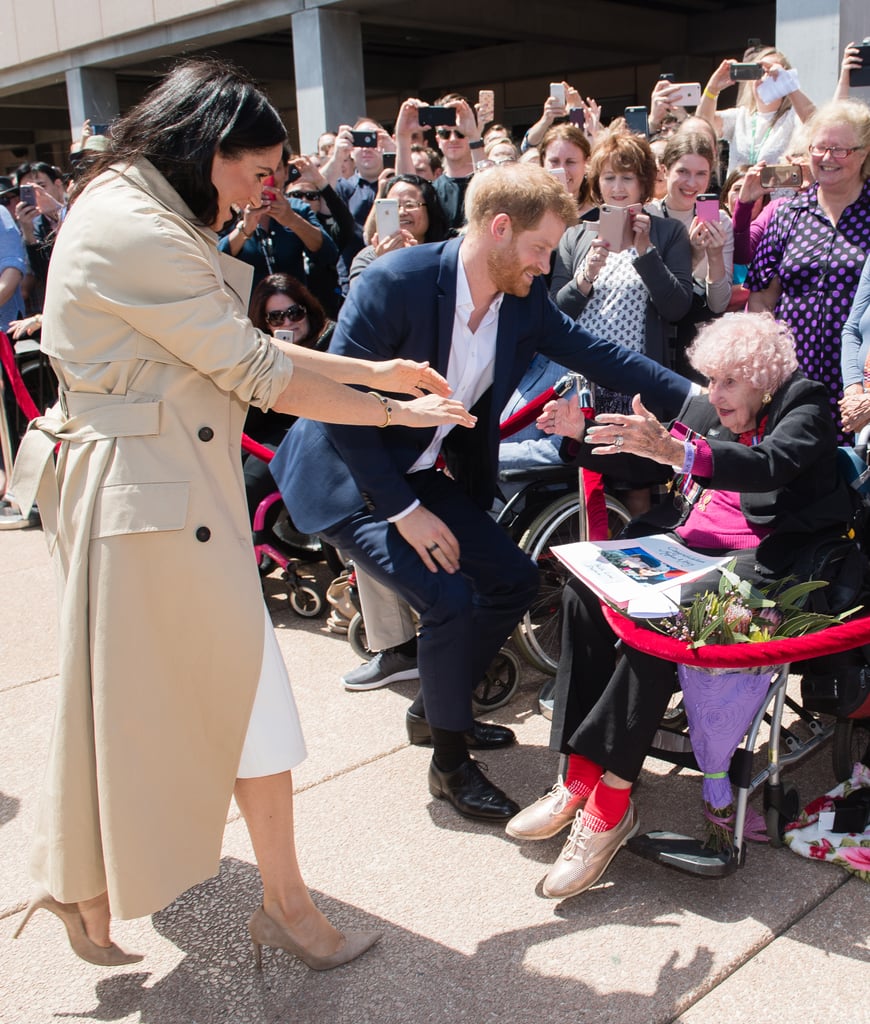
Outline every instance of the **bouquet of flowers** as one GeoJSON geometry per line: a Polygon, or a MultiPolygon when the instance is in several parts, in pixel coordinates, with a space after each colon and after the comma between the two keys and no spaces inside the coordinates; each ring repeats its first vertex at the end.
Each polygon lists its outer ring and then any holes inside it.
{"type": "Polygon", "coordinates": [[[717,591],[700,593],[673,616],[652,624],[667,635],[683,640],[694,649],[709,643],[722,644],[757,642],[801,636],[816,632],[843,621],[859,610],[860,605],[834,616],[805,610],[806,599],[811,592],[828,585],[825,580],[794,582],[790,579],[757,586],[735,575],[733,562],[720,569],[721,577],[717,591]]]}
{"type": "MultiPolygon", "coordinates": [[[[733,753],[765,699],[776,665],[747,668],[710,668],[678,664],[678,671],[695,759],[704,774],[702,792],[707,829],[706,846],[718,850],[730,849],[736,807],[728,772],[733,753]]],[[[722,575],[717,591],[698,594],[673,616],[653,624],[655,628],[696,648],[709,644],[747,643],[807,635],[842,621],[860,608],[854,608],[835,616],[804,610],[808,594],[827,585],[825,581],[795,582],[791,579],[757,587],[735,575],[733,562],[719,570],[722,575]]],[[[750,840],[767,842],[764,818],[748,808],[744,836],[750,840]]]]}

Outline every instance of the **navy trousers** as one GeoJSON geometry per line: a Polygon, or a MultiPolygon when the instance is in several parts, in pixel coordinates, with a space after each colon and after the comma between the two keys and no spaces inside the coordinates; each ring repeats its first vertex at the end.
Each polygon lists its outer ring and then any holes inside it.
{"type": "Polygon", "coordinates": [[[456,537],[460,547],[460,571],[431,573],[392,523],[376,520],[364,509],[321,535],[405,599],[420,615],[418,665],[426,717],[432,727],[461,732],[472,726],[472,692],[499,650],[533,600],[539,584],[536,564],[515,545],[493,518],[474,504],[456,483],[439,471],[427,470],[407,476],[423,506],[443,520],[456,537]]]}

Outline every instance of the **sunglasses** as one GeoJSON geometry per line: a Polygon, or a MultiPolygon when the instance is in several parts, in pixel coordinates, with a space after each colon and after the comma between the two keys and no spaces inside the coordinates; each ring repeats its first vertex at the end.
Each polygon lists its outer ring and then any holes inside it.
{"type": "Polygon", "coordinates": [[[465,135],[464,133],[455,128],[437,128],[436,133],[437,137],[443,140],[449,139],[453,135],[455,135],[457,139],[464,139],[465,135]]]}
{"type": "Polygon", "coordinates": [[[287,194],[297,199],[311,202],[321,199],[321,193],[318,191],[291,191],[287,194]]]}
{"type": "Polygon", "coordinates": [[[276,327],[286,321],[293,323],[299,322],[307,316],[307,310],[302,305],[294,304],[284,310],[276,310],[265,313],[265,319],[267,324],[276,327]]]}

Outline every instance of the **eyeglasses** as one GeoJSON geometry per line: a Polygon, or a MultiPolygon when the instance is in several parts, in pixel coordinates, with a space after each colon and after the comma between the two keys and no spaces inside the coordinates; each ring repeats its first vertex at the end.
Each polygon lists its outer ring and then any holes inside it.
{"type": "Polygon", "coordinates": [[[832,147],[828,146],[810,145],[809,152],[813,157],[820,158],[829,153],[832,158],[841,160],[846,158],[851,154],[860,150],[865,147],[858,146],[852,147],[832,147]]]}
{"type": "Polygon", "coordinates": [[[321,199],[321,193],[318,191],[289,191],[288,195],[297,199],[312,202],[321,199]]]}
{"type": "Polygon", "coordinates": [[[425,202],[409,199],[407,200],[402,200],[398,201],[398,210],[401,212],[413,212],[419,209],[425,205],[425,202]]]}
{"type": "Polygon", "coordinates": [[[286,321],[293,323],[301,322],[307,315],[307,310],[302,305],[294,304],[284,310],[276,310],[270,311],[265,314],[265,320],[268,325],[276,327],[286,321]]]}
{"type": "Polygon", "coordinates": [[[460,140],[465,138],[465,134],[457,129],[455,128],[436,128],[436,134],[438,138],[444,140],[448,139],[453,135],[460,140]]]}

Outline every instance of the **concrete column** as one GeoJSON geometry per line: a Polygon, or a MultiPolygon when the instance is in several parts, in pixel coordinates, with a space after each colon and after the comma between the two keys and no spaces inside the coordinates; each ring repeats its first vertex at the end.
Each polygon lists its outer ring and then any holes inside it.
{"type": "Polygon", "coordinates": [[[341,123],[352,124],[356,118],[366,113],[360,21],[357,14],[316,8],[292,14],[292,27],[299,138],[302,152],[314,152],[318,135],[327,130],[333,130],[341,123]]]}
{"type": "Polygon", "coordinates": [[[87,67],[72,68],[66,72],[66,83],[72,141],[79,138],[84,120],[90,118],[92,124],[108,124],[117,117],[120,111],[116,77],[114,71],[87,67]]]}
{"type": "MultiPolygon", "coordinates": [[[[838,79],[843,50],[848,41],[860,42],[865,36],[870,36],[870,6],[866,0],[777,0],[776,29],[775,45],[784,52],[799,72],[802,90],[819,106],[831,99],[838,79]]],[[[870,101],[870,87],[851,89],[850,96],[870,101]]]]}

